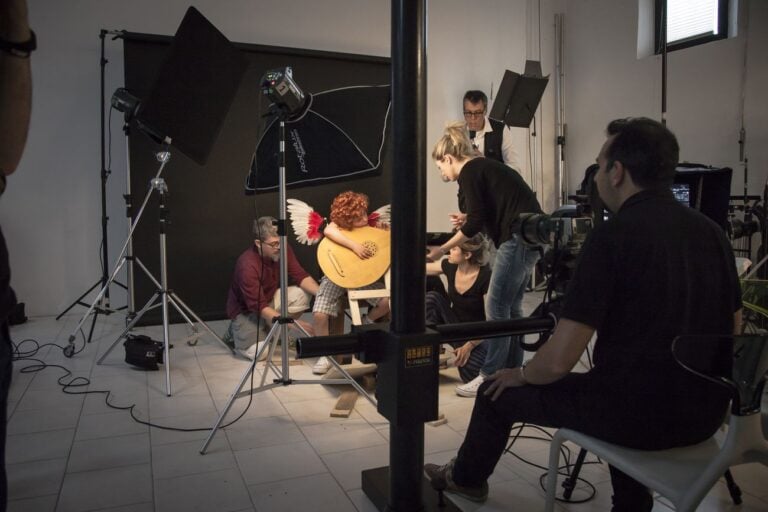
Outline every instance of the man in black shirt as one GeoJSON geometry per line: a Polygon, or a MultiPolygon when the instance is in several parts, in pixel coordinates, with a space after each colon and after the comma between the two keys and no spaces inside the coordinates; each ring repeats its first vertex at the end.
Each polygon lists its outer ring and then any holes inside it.
{"type": "MultiPolygon", "coordinates": [[[[595,180],[601,198],[615,215],[593,231],[585,244],[556,329],[549,341],[523,367],[499,370],[479,390],[468,432],[456,459],[445,466],[426,465],[425,470],[434,484],[447,482],[449,489],[477,501],[485,500],[488,491],[487,480],[503,452],[513,422],[528,422],[551,427],[566,427],[630,448],[654,450],[694,444],[709,438],[722,422],[729,399],[717,386],[697,378],[678,365],[671,355],[671,341],[680,334],[730,334],[737,331],[741,318],[740,290],[732,250],[720,227],[703,215],[678,203],[669,191],[678,159],[678,144],[673,134],[656,121],[640,118],[614,121],[608,127],[608,137],[597,159],[599,166],[595,180]],[[570,373],[596,331],[594,367],[586,373],[570,373]]],[[[648,511],[654,506],[650,493],[639,483],[611,467],[614,511],[648,511]]]]}
{"type": "MultiPolygon", "coordinates": [[[[5,191],[6,177],[15,171],[21,158],[26,141],[31,111],[31,79],[29,59],[30,52],[35,49],[35,37],[28,25],[26,0],[0,0],[0,135],[0,196],[5,191]]],[[[0,512],[5,512],[7,501],[7,485],[5,469],[5,452],[7,401],[11,380],[12,365],[11,361],[12,351],[7,318],[15,302],[15,298],[10,288],[10,269],[5,241],[0,230],[0,415],[0,508],[0,512]]]]}

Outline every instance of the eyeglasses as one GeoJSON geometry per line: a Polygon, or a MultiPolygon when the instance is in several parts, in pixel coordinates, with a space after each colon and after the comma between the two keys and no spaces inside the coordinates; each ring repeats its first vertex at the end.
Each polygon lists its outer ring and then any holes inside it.
{"type": "Polygon", "coordinates": [[[266,242],[262,241],[261,243],[266,245],[272,248],[273,249],[278,249],[280,246],[280,241],[278,240],[276,241],[270,242],[266,242]]]}
{"type": "Polygon", "coordinates": [[[469,118],[473,118],[480,117],[484,116],[485,112],[485,110],[481,111],[468,111],[464,110],[463,113],[464,117],[469,118]]]}

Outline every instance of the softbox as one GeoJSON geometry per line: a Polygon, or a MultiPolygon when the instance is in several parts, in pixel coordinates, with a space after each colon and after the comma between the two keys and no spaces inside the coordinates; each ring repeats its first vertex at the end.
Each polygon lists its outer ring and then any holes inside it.
{"type": "MultiPolygon", "coordinates": [[[[383,149],[390,105],[390,86],[352,86],[311,94],[307,110],[299,118],[287,120],[285,126],[286,182],[287,186],[308,185],[315,183],[372,175],[378,173],[383,149]]],[[[279,146],[279,120],[271,119],[257,145],[251,167],[251,174],[255,176],[255,184],[246,186],[246,191],[269,191],[278,188],[279,146]]]]}
{"type": "Polygon", "coordinates": [[[247,59],[194,7],[189,7],[174,37],[169,56],[163,65],[148,96],[144,99],[136,117],[143,130],[158,139],[169,139],[173,146],[200,165],[204,165],[215,142],[247,66],[247,59]]]}

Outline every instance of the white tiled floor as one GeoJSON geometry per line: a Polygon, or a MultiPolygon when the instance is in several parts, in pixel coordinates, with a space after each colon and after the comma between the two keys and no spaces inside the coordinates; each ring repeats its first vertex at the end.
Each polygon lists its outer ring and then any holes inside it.
{"type": "MultiPolygon", "coordinates": [[[[172,511],[254,511],[373,512],[375,508],[361,491],[360,471],[388,464],[388,423],[362,398],[348,420],[328,416],[340,390],[330,386],[295,385],[253,395],[253,403],[240,421],[217,433],[205,456],[198,454],[207,431],[179,432],[151,428],[132,421],[128,412],[107,408],[102,395],[65,395],[56,381],[65,371],[54,366],[37,373],[19,373],[30,361],[15,362],[8,426],[7,461],[10,489],[9,511],[60,512],[101,511],[121,512],[172,511]]],[[[164,372],[143,372],[132,369],[122,361],[122,347],[117,347],[101,366],[94,363],[121,332],[122,314],[98,318],[93,343],[70,360],[57,347],[44,347],[36,358],[66,367],[76,375],[90,378],[89,390],[111,390],[113,403],[123,406],[135,404],[135,416],[160,424],[182,428],[211,428],[249,363],[233,357],[209,337],[203,337],[196,347],[177,341],[171,353],[172,397],[165,396],[164,372]]],[[[509,453],[504,455],[492,478],[490,499],[482,506],[457,499],[465,511],[541,510],[544,497],[538,482],[543,471],[525,464],[509,453]]],[[[455,454],[466,428],[473,401],[457,397],[452,390],[458,381],[456,370],[445,370],[441,376],[440,407],[448,420],[446,425],[425,428],[425,460],[444,463],[455,454]]],[[[701,510],[768,511],[768,470],[756,465],[738,467],[734,473],[745,494],[742,507],[733,507],[723,484],[719,484],[702,505],[701,510]]],[[[68,316],[57,322],[51,318],[35,318],[11,331],[16,344],[27,338],[63,346],[80,317],[68,316]]],[[[558,508],[582,512],[610,509],[610,483],[605,465],[588,465],[582,474],[597,487],[597,497],[588,503],[558,508]]],[[[527,440],[516,443],[515,454],[545,466],[548,443],[527,440]]],[[[293,379],[311,379],[310,362],[289,368],[293,379]]],[[[236,401],[228,417],[233,420],[247,406],[247,397],[236,401]]],[[[171,326],[173,340],[186,335],[186,325],[171,326]]],[[[141,330],[160,340],[160,328],[154,327],[141,330]]],[[[222,321],[210,324],[219,333],[225,328],[222,321]]],[[[654,510],[670,510],[659,501],[654,510]]],[[[256,371],[257,383],[263,367],[260,363],[256,371]]]]}

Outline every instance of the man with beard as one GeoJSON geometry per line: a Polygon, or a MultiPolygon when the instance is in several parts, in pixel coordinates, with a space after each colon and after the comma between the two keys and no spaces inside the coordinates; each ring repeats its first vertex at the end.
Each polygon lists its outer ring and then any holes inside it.
{"type": "MultiPolygon", "coordinates": [[[[273,217],[265,216],[253,221],[254,244],[241,254],[237,261],[227,300],[227,315],[232,320],[223,341],[243,356],[248,348],[256,345],[275,318],[280,316],[281,297],[279,292],[280,266],[279,260],[280,250],[280,239],[277,235],[277,222],[273,217]]],[[[301,266],[296,258],[292,248],[287,246],[287,270],[288,278],[295,286],[287,286],[287,312],[306,330],[312,334],[312,325],[297,319],[309,308],[310,301],[309,295],[316,295],[319,285],[301,266]]]]}

